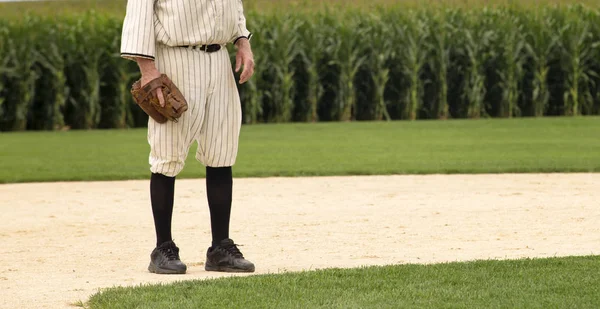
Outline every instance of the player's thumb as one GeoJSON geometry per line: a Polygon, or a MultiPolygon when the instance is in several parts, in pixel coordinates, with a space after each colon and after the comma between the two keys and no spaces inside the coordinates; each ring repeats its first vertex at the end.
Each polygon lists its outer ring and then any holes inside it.
{"type": "Polygon", "coordinates": [[[163,95],[162,90],[163,89],[159,88],[157,90],[157,95],[159,102],[162,108],[163,107],[165,106],[165,101],[163,95]]]}

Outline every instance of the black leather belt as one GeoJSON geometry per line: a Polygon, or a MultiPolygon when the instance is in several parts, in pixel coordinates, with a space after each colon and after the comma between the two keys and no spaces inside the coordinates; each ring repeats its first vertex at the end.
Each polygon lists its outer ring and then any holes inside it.
{"type": "Polygon", "coordinates": [[[196,45],[178,46],[184,48],[203,50],[202,51],[210,53],[215,52],[220,50],[222,46],[218,44],[213,44],[209,45],[196,45]]]}

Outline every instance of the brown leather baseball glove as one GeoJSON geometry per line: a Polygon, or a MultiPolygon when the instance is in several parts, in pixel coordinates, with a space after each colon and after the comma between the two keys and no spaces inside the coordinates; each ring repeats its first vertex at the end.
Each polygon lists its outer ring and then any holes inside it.
{"type": "Polygon", "coordinates": [[[141,79],[135,82],[132,86],[131,91],[134,101],[152,118],[159,123],[164,123],[170,120],[176,122],[188,108],[187,102],[183,95],[173,82],[165,74],[161,74],[161,77],[152,80],[142,87],[141,86],[141,79]],[[160,87],[162,89],[163,97],[164,95],[165,106],[161,107],[155,90],[160,87]]]}

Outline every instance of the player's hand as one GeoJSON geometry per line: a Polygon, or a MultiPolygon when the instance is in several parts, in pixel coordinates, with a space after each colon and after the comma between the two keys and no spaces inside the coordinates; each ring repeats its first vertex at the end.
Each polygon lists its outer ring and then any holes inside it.
{"type": "Polygon", "coordinates": [[[242,73],[240,74],[240,78],[239,83],[242,84],[250,79],[254,73],[254,62],[253,55],[250,44],[248,40],[243,38],[239,40],[236,44],[238,48],[236,56],[236,66],[235,71],[237,72],[243,67],[242,73]]]}
{"type": "MultiPolygon", "coordinates": [[[[161,76],[161,74],[158,70],[154,64],[154,61],[147,59],[138,59],[138,64],[140,68],[142,76],[141,79],[141,85],[142,87],[151,81],[161,76]]],[[[165,107],[165,102],[161,87],[156,89],[156,94],[160,103],[161,107],[165,107]]]]}

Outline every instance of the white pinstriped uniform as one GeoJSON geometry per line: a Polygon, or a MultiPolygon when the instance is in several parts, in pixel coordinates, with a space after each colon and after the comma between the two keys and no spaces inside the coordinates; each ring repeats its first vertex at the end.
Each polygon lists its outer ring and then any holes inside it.
{"type": "Polygon", "coordinates": [[[143,58],[154,59],[158,70],[168,75],[182,92],[188,103],[188,109],[177,122],[158,123],[149,117],[148,128],[148,142],[151,148],[149,159],[151,172],[173,177],[180,173],[183,168],[190,147],[195,140],[199,143],[195,158],[204,165],[212,167],[233,166],[237,158],[239,133],[241,126],[241,106],[229,56],[224,44],[231,43],[242,37],[250,39],[252,35],[247,29],[241,0],[129,0],[123,26],[121,49],[121,56],[127,59],[143,58]],[[217,52],[209,53],[196,49],[177,47],[182,46],[206,45],[219,43],[223,47],[217,52]]]}

